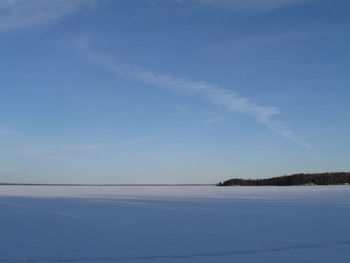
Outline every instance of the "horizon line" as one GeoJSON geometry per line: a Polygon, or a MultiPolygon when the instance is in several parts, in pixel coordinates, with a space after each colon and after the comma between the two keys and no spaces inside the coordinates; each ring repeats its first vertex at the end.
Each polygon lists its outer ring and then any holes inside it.
{"type": "Polygon", "coordinates": [[[78,184],[80,183],[74,184],[70,184],[58,183],[60,184],[55,183],[49,184],[51,183],[0,183],[0,186],[48,186],[212,186],[216,185],[216,183],[208,184],[78,184]]]}

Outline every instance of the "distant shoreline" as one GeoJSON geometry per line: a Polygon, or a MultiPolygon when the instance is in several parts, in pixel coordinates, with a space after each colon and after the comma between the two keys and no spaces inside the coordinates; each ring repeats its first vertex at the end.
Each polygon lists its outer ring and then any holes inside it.
{"type": "Polygon", "coordinates": [[[244,179],[236,178],[232,179],[222,182],[218,183],[217,186],[312,186],[343,185],[350,185],[350,172],[336,172],[334,173],[324,173],[304,174],[300,174],[288,175],[263,179],[244,179]]]}
{"type": "Polygon", "coordinates": [[[0,186],[214,186],[217,184],[42,184],[22,183],[0,183],[0,186]]]}

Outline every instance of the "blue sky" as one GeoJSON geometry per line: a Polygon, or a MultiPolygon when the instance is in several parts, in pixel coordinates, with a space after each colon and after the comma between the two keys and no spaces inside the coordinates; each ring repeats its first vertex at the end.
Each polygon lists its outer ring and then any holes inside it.
{"type": "Polygon", "coordinates": [[[350,61],[350,2],[342,0],[236,0],[138,0],[133,1],[111,0],[0,0],[0,182],[54,183],[213,183],[234,177],[250,178],[276,176],[301,172],[350,171],[350,103],[349,75],[350,61]]]}

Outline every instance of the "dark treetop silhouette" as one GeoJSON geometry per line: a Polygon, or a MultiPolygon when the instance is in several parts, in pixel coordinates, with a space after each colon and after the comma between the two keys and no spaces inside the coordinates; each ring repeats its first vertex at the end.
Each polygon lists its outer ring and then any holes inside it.
{"type": "Polygon", "coordinates": [[[236,179],[238,178],[227,180],[216,185],[220,186],[270,186],[268,185],[277,186],[305,185],[331,185],[346,184],[350,184],[350,172],[339,172],[337,173],[326,173],[304,174],[298,174],[282,176],[264,179],[236,179]]]}

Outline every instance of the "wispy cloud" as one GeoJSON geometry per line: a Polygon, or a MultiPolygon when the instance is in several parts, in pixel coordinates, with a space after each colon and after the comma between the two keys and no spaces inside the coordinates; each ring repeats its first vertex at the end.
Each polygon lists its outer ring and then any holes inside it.
{"type": "Polygon", "coordinates": [[[236,12],[264,12],[276,9],[294,5],[313,2],[321,1],[323,0],[242,0],[183,0],[179,0],[175,1],[171,0],[144,0],[153,6],[158,8],[161,6],[168,5],[171,1],[172,5],[174,3],[180,4],[184,6],[192,4],[196,4],[204,6],[216,7],[223,8],[226,10],[230,10],[236,12]]]}
{"type": "Polygon", "coordinates": [[[208,126],[224,121],[225,119],[223,115],[216,112],[212,110],[207,111],[209,110],[196,109],[187,105],[177,105],[173,106],[175,116],[186,117],[190,116],[190,117],[194,118],[194,117],[200,120],[201,118],[200,124],[207,126],[208,126]]]}
{"type": "Polygon", "coordinates": [[[221,88],[203,81],[192,81],[174,77],[170,75],[156,73],[136,67],[119,64],[118,62],[110,57],[99,54],[93,51],[89,46],[87,40],[79,41],[79,47],[85,56],[89,61],[98,65],[120,76],[126,77],[131,79],[135,79],[149,86],[161,89],[166,89],[175,93],[179,93],[198,97],[212,104],[221,106],[232,112],[243,114],[251,117],[268,128],[272,131],[283,136],[289,140],[307,147],[310,147],[310,145],[296,137],[293,132],[286,128],[286,125],[282,122],[273,119],[273,117],[279,114],[278,107],[262,106],[228,89],[221,88]]]}
{"type": "Polygon", "coordinates": [[[202,123],[207,126],[208,126],[221,122],[225,120],[222,116],[215,116],[210,118],[209,118],[203,121],[202,123]]]}
{"type": "Polygon", "coordinates": [[[69,15],[84,7],[91,8],[96,0],[0,0],[0,31],[8,31],[31,26],[42,25],[46,25],[65,16],[69,15]]]}
{"type": "Polygon", "coordinates": [[[308,53],[314,49],[316,45],[332,44],[336,40],[341,41],[349,30],[349,27],[339,26],[326,26],[323,24],[312,24],[314,23],[304,25],[301,27],[290,28],[276,31],[267,32],[241,37],[237,37],[224,41],[205,44],[199,48],[199,52],[206,54],[221,54],[226,57],[229,55],[242,58],[243,57],[251,57],[255,58],[259,56],[266,56],[270,58],[294,56],[304,58],[306,53],[308,53]]]}

